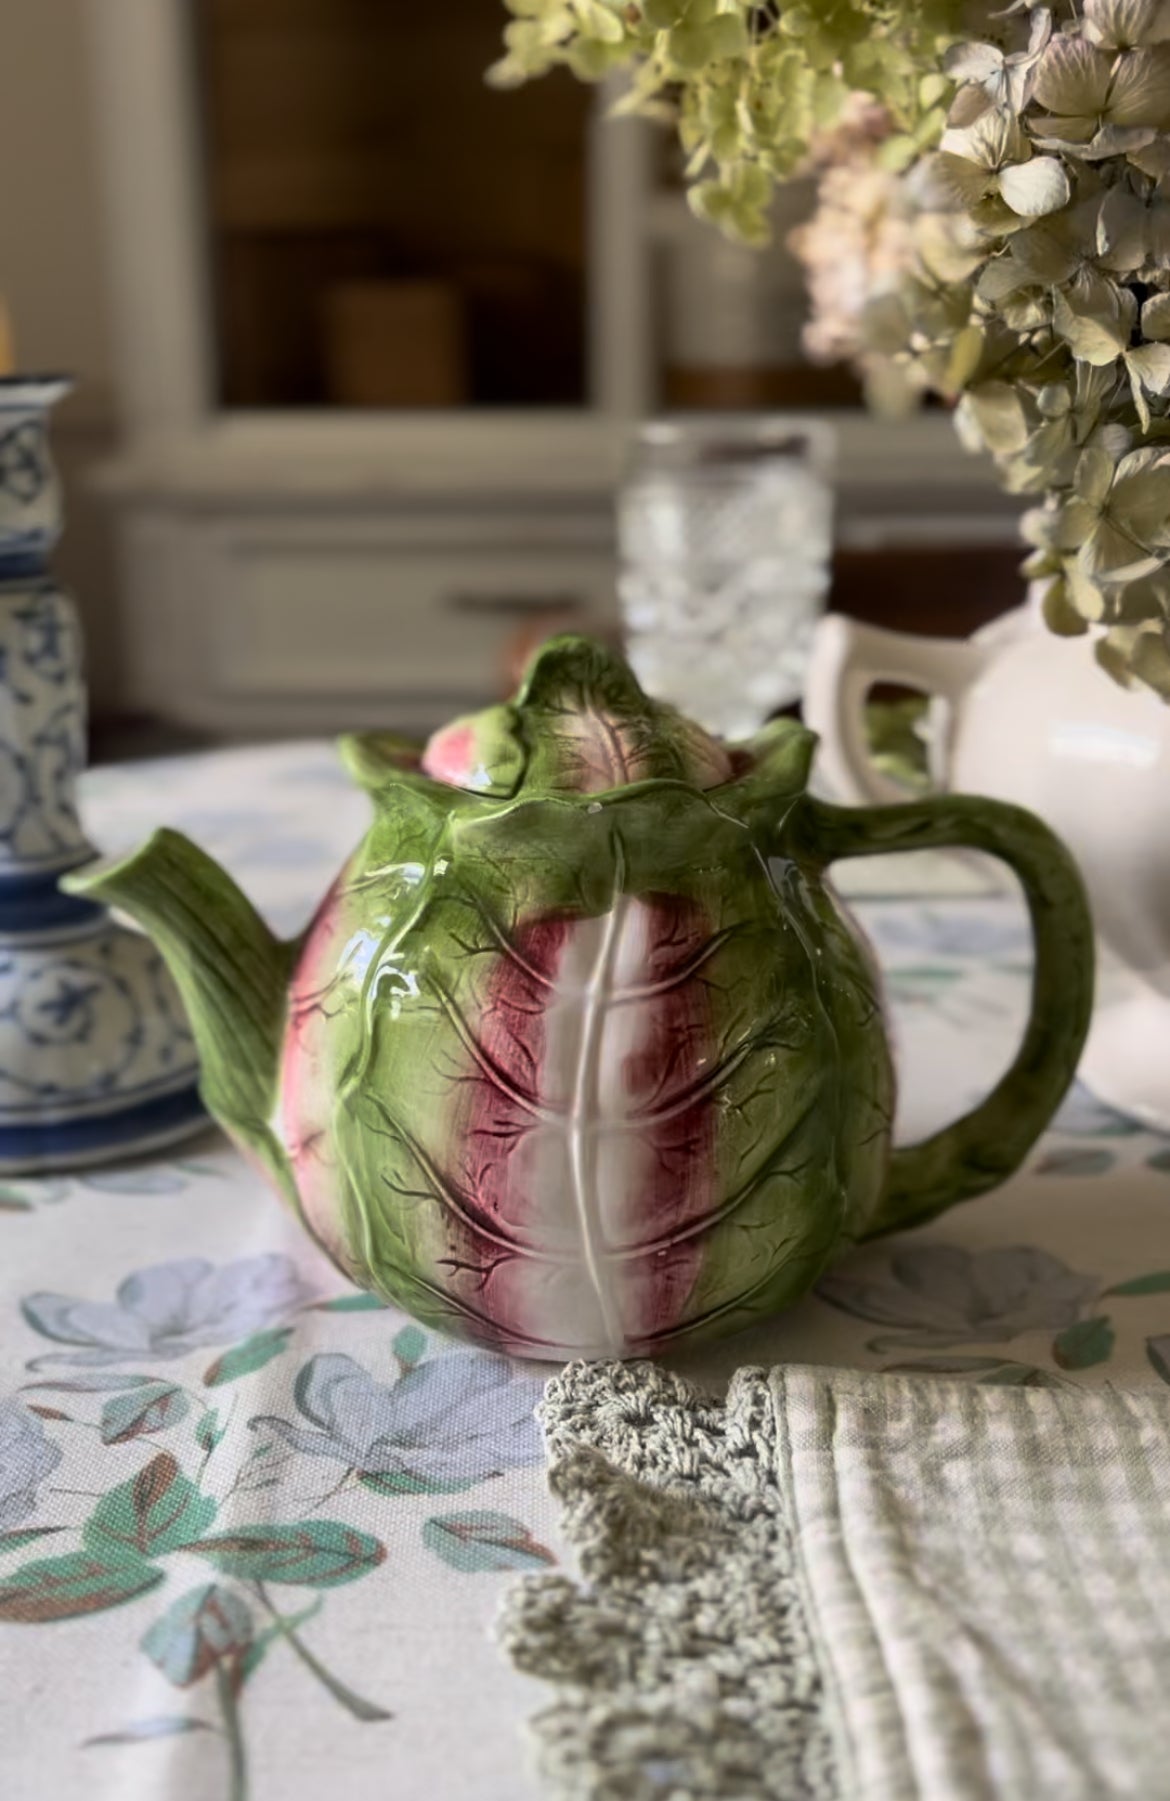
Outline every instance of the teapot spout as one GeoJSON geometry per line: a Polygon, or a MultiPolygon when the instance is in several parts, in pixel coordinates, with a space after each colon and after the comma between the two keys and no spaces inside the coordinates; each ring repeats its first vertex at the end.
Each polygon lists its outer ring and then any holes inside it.
{"type": "Polygon", "coordinates": [[[201,1095],[210,1112],[235,1137],[254,1151],[287,1188],[286,1162],[271,1130],[289,976],[295,947],[278,941],[231,878],[204,852],[182,834],[163,828],[127,858],[93,864],[68,876],[61,884],[67,891],[123,910],[141,925],[157,947],[179,991],[195,1038],[201,1065],[201,1095]]]}

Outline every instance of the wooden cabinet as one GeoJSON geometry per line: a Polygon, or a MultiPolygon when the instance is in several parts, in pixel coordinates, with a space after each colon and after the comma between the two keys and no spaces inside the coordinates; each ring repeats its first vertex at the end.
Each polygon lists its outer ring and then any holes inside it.
{"type": "MultiPolygon", "coordinates": [[[[587,386],[587,174],[591,93],[564,73],[504,97],[488,88],[483,74],[500,53],[505,12],[500,0],[443,0],[443,5],[387,5],[384,0],[195,0],[201,119],[219,342],[220,395],[227,406],[294,406],[354,400],[330,385],[330,369],[346,359],[335,343],[353,317],[330,303],[336,288],[355,282],[386,287],[391,315],[395,291],[428,283],[438,312],[456,312],[465,343],[456,405],[582,405],[587,386]]],[[[450,366],[438,337],[415,323],[414,355],[441,359],[432,386],[439,393],[450,366]]],[[[418,404],[419,384],[381,386],[383,404],[418,404]]]]}

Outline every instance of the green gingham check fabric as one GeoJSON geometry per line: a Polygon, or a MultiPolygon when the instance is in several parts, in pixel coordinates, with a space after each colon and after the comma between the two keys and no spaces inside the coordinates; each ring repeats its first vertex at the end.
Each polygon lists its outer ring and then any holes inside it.
{"type": "Polygon", "coordinates": [[[1097,1801],[1108,1796],[1170,1797],[1170,1408],[1159,1394],[985,1387],[795,1369],[771,1373],[782,1483],[808,1618],[816,1642],[844,1797],[969,1801],[1097,1801]]]}

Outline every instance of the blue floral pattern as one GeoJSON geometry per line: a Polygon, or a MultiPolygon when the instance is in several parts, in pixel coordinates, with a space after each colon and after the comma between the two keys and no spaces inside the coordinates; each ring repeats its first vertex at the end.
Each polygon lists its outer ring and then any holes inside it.
{"type": "Polygon", "coordinates": [[[49,1439],[42,1423],[26,1406],[14,1399],[0,1400],[0,1534],[26,1520],[35,1511],[40,1486],[62,1461],[63,1451],[49,1439]]]}
{"type": "MultiPolygon", "coordinates": [[[[257,1669],[283,1647],[335,1705],[361,1726],[390,1726],[394,1711],[324,1661],[311,1640],[327,1594],[379,1576],[397,1511],[432,1496],[483,1490],[487,1499],[506,1472],[538,1465],[542,1452],[534,1411],[542,1384],[500,1356],[446,1350],[392,1312],[351,1294],[324,1300],[293,1258],[273,1252],[216,1265],[206,1258],[177,1259],[133,1271],[118,1282],[112,1302],[43,1291],[24,1297],[21,1312],[32,1334],[73,1348],[27,1359],[23,1393],[0,1406],[0,1630],[55,1625],[97,1613],[140,1608],[148,1617],[135,1628],[138,1651],[163,1682],[194,1700],[196,1711],[151,1714],[87,1736],[83,1747],[125,1745],[206,1732],[211,1757],[225,1744],[228,1801],[245,1801],[251,1791],[248,1696],[257,1669]],[[303,1424],[241,1404],[244,1396],[285,1392],[284,1359],[299,1334],[319,1331],[322,1318],[348,1323],[373,1314],[397,1375],[381,1382],[354,1356],[333,1349],[301,1359],[287,1399],[303,1424]],[[32,1526],[45,1484],[64,1461],[70,1436],[94,1434],[114,1463],[107,1472],[89,1449],[85,1468],[101,1489],[60,1487],[69,1518],[32,1526]],[[297,1470],[332,1464],[327,1492],[307,1496],[297,1470]],[[55,1553],[12,1564],[11,1556],[50,1536],[55,1553]],[[120,1458],[132,1446],[146,1458],[128,1477],[120,1458]],[[353,1497],[361,1495],[366,1507],[353,1518],[353,1497]]],[[[491,1505],[423,1515],[414,1524],[422,1557],[462,1578],[546,1566],[556,1560],[524,1520],[491,1505]]]]}
{"type": "Polygon", "coordinates": [[[307,1428],[275,1416],[258,1416],[249,1422],[254,1429],[263,1427],[303,1456],[328,1460],[356,1474],[383,1493],[449,1493],[472,1488],[509,1468],[540,1463],[543,1451],[534,1413],[542,1384],[514,1369],[504,1357],[460,1352],[409,1369],[392,1384],[379,1384],[351,1357],[333,1352],[313,1357],[298,1374],[293,1397],[307,1428]]]}
{"type": "Polygon", "coordinates": [[[35,1330],[54,1341],[83,1348],[67,1353],[52,1353],[38,1360],[38,1365],[102,1366],[137,1357],[169,1362],[201,1347],[231,1343],[285,1317],[309,1299],[309,1292],[290,1257],[268,1254],[216,1268],[205,1259],[190,1259],[154,1266],[127,1277],[118,1288],[113,1303],[93,1302],[53,1293],[36,1293],[23,1300],[24,1317],[35,1330]]]}
{"type": "Polygon", "coordinates": [[[881,1347],[946,1347],[962,1344],[1006,1344],[1030,1330],[1059,1331],[1077,1322],[1100,1290],[1100,1279],[1071,1270],[1055,1256],[1031,1247],[1014,1247],[973,1253],[951,1244],[912,1244],[890,1255],[887,1274],[881,1279],[852,1275],[846,1268],[822,1280],[819,1295],[831,1304],[868,1322],[897,1329],[880,1340],[881,1347]]]}
{"type": "Polygon", "coordinates": [[[75,785],[84,760],[85,742],[79,629],[71,602],[45,578],[34,578],[17,594],[6,588],[0,599],[0,676],[17,710],[9,724],[17,734],[3,742],[3,784],[0,790],[0,870],[24,875],[41,867],[66,867],[89,851],[78,816],[75,785]]]}

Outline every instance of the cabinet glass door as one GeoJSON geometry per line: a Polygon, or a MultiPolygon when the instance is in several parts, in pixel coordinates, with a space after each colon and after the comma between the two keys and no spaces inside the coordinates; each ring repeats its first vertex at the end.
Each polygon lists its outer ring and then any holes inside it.
{"type": "Polygon", "coordinates": [[[587,390],[586,147],[593,94],[564,75],[503,95],[485,86],[484,72],[500,53],[505,11],[498,0],[195,0],[222,404],[228,407],[527,408],[582,406],[587,390]]]}

